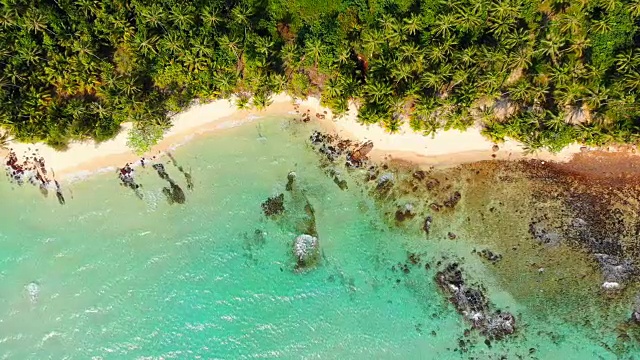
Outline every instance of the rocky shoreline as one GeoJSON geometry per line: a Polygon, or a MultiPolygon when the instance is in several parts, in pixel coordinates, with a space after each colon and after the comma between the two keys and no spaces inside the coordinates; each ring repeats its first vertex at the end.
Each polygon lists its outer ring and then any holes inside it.
{"type": "MultiPolygon", "coordinates": [[[[472,241],[475,245],[469,250],[505,281],[505,286],[518,299],[533,299],[542,316],[559,316],[568,321],[583,323],[591,316],[569,296],[588,296],[593,301],[588,305],[598,308],[601,313],[616,313],[619,323],[611,322],[610,331],[624,331],[615,347],[636,346],[640,343],[640,292],[638,280],[640,218],[638,212],[640,201],[640,187],[636,182],[600,180],[595,184],[587,174],[578,176],[567,171],[567,165],[534,160],[508,161],[490,161],[464,165],[449,169],[417,169],[410,164],[396,163],[391,159],[377,165],[367,160],[366,155],[376,145],[353,142],[333,135],[314,132],[308,140],[319,156],[320,165],[331,179],[340,173],[344,182],[354,181],[368,189],[391,224],[415,232],[422,232],[428,241],[472,241]],[[559,309],[550,308],[543,298],[533,293],[535,289],[546,294],[559,309]],[[350,161],[350,155],[364,153],[356,162],[350,161]],[[528,288],[521,288],[523,279],[533,284],[528,288]],[[563,304],[569,304],[564,313],[560,312],[563,304]],[[511,239],[506,242],[495,242],[500,238],[511,239]]],[[[434,278],[443,293],[451,301],[463,318],[488,339],[497,340],[517,334],[516,316],[506,311],[494,310],[490,300],[480,284],[469,285],[469,280],[462,275],[459,264],[442,260],[434,278]]],[[[591,331],[596,335],[601,329],[593,327],[591,331]]]]}

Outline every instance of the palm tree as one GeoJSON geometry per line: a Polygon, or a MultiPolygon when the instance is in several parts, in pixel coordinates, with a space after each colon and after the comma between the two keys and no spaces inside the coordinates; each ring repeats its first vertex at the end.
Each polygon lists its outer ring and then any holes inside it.
{"type": "Polygon", "coordinates": [[[1,132],[0,135],[0,149],[7,150],[12,139],[10,136],[9,132],[6,131],[6,130],[1,132]]]}
{"type": "Polygon", "coordinates": [[[422,20],[420,16],[419,15],[411,14],[411,16],[407,18],[404,19],[404,23],[403,28],[409,35],[414,36],[418,31],[422,30],[422,20]]]}
{"type": "Polygon", "coordinates": [[[392,89],[388,84],[381,82],[374,82],[365,85],[365,94],[372,100],[376,103],[381,104],[387,102],[388,98],[392,93],[392,89]]]}
{"type": "Polygon", "coordinates": [[[562,47],[564,44],[564,40],[559,38],[555,35],[549,34],[546,38],[540,42],[541,46],[539,52],[546,56],[550,57],[554,65],[557,65],[559,56],[560,56],[562,47]]]}
{"type": "Polygon", "coordinates": [[[364,49],[368,57],[372,57],[374,54],[378,53],[381,46],[385,43],[383,34],[378,30],[369,30],[367,31],[363,31],[362,36],[362,40],[364,49]]]}
{"type": "Polygon", "coordinates": [[[336,78],[332,78],[327,81],[324,88],[324,92],[330,97],[328,98],[337,98],[341,96],[342,94],[342,90],[340,84],[340,83],[336,78]]]}
{"type": "Polygon", "coordinates": [[[193,9],[191,6],[182,6],[177,4],[172,7],[169,18],[178,28],[184,31],[190,27],[193,23],[193,19],[191,14],[193,9]]]}
{"type": "Polygon", "coordinates": [[[308,41],[305,45],[305,57],[309,57],[309,58],[313,59],[313,65],[317,68],[320,57],[323,55],[325,47],[322,41],[317,38],[315,38],[308,41]]]}
{"type": "Polygon", "coordinates": [[[635,52],[631,49],[623,53],[616,55],[615,62],[618,72],[624,73],[629,70],[639,65],[640,65],[640,53],[635,52]]]}
{"type": "Polygon", "coordinates": [[[609,19],[605,17],[601,19],[595,20],[592,21],[591,29],[597,34],[602,34],[611,31],[611,26],[609,23],[609,19]]]}
{"type": "Polygon", "coordinates": [[[636,18],[640,17],[640,0],[632,0],[627,6],[628,10],[632,17],[636,18]]]}
{"type": "Polygon", "coordinates": [[[632,70],[627,73],[624,77],[624,85],[627,90],[636,91],[640,90],[640,74],[638,71],[632,70]]]}
{"type": "Polygon", "coordinates": [[[571,39],[571,44],[569,48],[569,50],[573,51],[576,55],[578,58],[582,58],[583,55],[585,50],[591,45],[591,41],[584,35],[582,34],[577,36],[576,36],[571,39]]]}
{"type": "Polygon", "coordinates": [[[140,15],[144,20],[144,22],[152,27],[159,27],[164,28],[163,21],[165,17],[165,13],[163,9],[159,4],[153,4],[140,10],[140,15]]]}
{"type": "Polygon", "coordinates": [[[222,19],[218,12],[214,7],[210,6],[205,6],[202,11],[201,13],[201,17],[203,24],[208,27],[213,28],[217,27],[216,26],[222,19]]]}
{"type": "Polygon", "coordinates": [[[232,18],[236,24],[241,25],[244,29],[244,33],[245,39],[247,34],[247,30],[250,26],[250,18],[253,14],[252,9],[245,5],[240,5],[242,6],[237,6],[232,9],[231,14],[232,18]]]}
{"type": "Polygon", "coordinates": [[[442,14],[437,17],[434,23],[434,34],[442,37],[443,38],[448,38],[451,36],[457,22],[454,14],[442,14]]]}
{"type": "Polygon", "coordinates": [[[259,92],[254,95],[252,103],[259,110],[263,110],[267,107],[273,102],[268,94],[267,94],[263,92],[259,92]]]}

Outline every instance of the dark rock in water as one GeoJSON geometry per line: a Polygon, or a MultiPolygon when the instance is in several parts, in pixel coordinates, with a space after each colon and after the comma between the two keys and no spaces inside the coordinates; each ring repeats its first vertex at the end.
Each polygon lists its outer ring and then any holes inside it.
{"type": "Polygon", "coordinates": [[[461,199],[461,194],[459,191],[455,191],[454,193],[448,200],[444,201],[444,206],[450,208],[454,208],[461,199]]]}
{"type": "Polygon", "coordinates": [[[417,171],[416,171],[412,174],[413,178],[419,181],[421,181],[425,179],[426,178],[426,174],[424,171],[420,170],[419,170],[417,171]]]}
{"type": "Polygon", "coordinates": [[[480,287],[473,287],[466,284],[462,272],[457,263],[452,263],[443,270],[437,273],[435,279],[441,290],[448,295],[450,300],[465,320],[471,323],[473,328],[479,330],[481,334],[490,340],[494,339],[498,340],[515,332],[515,319],[513,315],[509,313],[500,311],[492,311],[490,307],[489,302],[480,287]]]}
{"type": "Polygon", "coordinates": [[[56,195],[58,200],[61,205],[65,205],[66,202],[64,197],[62,193],[60,191],[56,191],[56,195]]]}
{"type": "Polygon", "coordinates": [[[58,181],[57,180],[54,182],[56,186],[56,196],[58,200],[61,205],[65,205],[66,202],[64,197],[62,193],[61,187],[58,181]]]}
{"type": "Polygon", "coordinates": [[[48,193],[49,193],[46,183],[41,183],[39,187],[40,191],[45,198],[48,197],[48,193]]]}
{"type": "Polygon", "coordinates": [[[497,254],[488,249],[481,250],[483,251],[478,252],[478,255],[487,260],[493,263],[495,263],[501,260],[503,255],[497,254]]]}
{"type": "Polygon", "coordinates": [[[168,203],[171,205],[175,203],[182,204],[186,201],[186,197],[184,192],[181,187],[171,180],[169,180],[169,187],[164,187],[161,192],[166,196],[168,203]]]}
{"type": "Polygon", "coordinates": [[[337,175],[333,177],[334,184],[335,183],[341,190],[345,190],[348,189],[348,185],[345,179],[340,179],[337,175]]]}
{"type": "Polygon", "coordinates": [[[359,146],[356,150],[347,155],[346,167],[352,167],[356,168],[361,167],[364,162],[367,158],[367,154],[372,150],[374,145],[372,141],[369,141],[359,146]]]}
{"type": "Polygon", "coordinates": [[[389,173],[384,173],[378,180],[377,187],[376,185],[376,190],[383,192],[390,190],[393,185],[393,174],[389,173]]]}
{"type": "Polygon", "coordinates": [[[348,189],[348,185],[346,181],[341,176],[339,172],[334,169],[329,169],[327,172],[334,182],[341,190],[345,190],[348,189]]]}
{"type": "Polygon", "coordinates": [[[631,316],[631,321],[632,321],[636,324],[640,325],[640,294],[636,295],[634,307],[631,316]]]}
{"type": "Polygon", "coordinates": [[[285,211],[284,202],[284,194],[280,194],[277,196],[271,197],[261,204],[263,211],[266,216],[275,216],[281,214],[285,211]]]}
{"type": "Polygon", "coordinates": [[[594,255],[599,264],[603,275],[604,281],[602,287],[606,290],[614,290],[622,288],[624,284],[629,278],[637,273],[637,270],[631,260],[625,259],[620,259],[619,257],[605,254],[599,254],[594,255]]]}
{"type": "Polygon", "coordinates": [[[428,236],[430,231],[433,219],[431,216],[427,216],[425,219],[423,226],[423,230],[426,234],[428,236]]]}
{"type": "Polygon", "coordinates": [[[449,231],[447,235],[450,240],[455,240],[457,237],[458,236],[454,233],[450,232],[449,231]]]}
{"type": "Polygon", "coordinates": [[[164,180],[168,180],[169,178],[169,176],[163,164],[159,163],[157,163],[152,166],[157,172],[160,178],[164,180]]]}
{"type": "Polygon", "coordinates": [[[292,191],[293,187],[296,177],[296,173],[292,171],[293,172],[289,172],[289,173],[287,176],[288,181],[285,188],[286,188],[287,191],[292,191]]]}
{"type": "Polygon", "coordinates": [[[430,191],[434,189],[440,185],[440,184],[439,180],[435,179],[429,179],[427,183],[427,189],[430,191]]]}
{"type": "Polygon", "coordinates": [[[395,214],[395,218],[397,222],[402,222],[406,220],[411,219],[416,215],[413,211],[413,205],[411,204],[406,204],[405,206],[400,209],[397,210],[395,214]]]}
{"type": "Polygon", "coordinates": [[[372,141],[367,141],[356,149],[356,150],[351,153],[349,157],[351,161],[360,162],[364,159],[365,159],[367,154],[372,150],[374,146],[372,141]]]}

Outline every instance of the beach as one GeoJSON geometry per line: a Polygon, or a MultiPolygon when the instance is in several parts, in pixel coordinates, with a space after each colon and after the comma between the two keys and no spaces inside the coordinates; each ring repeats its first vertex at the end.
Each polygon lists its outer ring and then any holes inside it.
{"type": "MultiPolygon", "coordinates": [[[[231,99],[223,99],[204,104],[194,104],[184,111],[172,117],[173,126],[165,133],[164,138],[147,153],[142,155],[135,154],[127,145],[128,131],[131,127],[130,123],[124,124],[120,133],[113,139],[97,144],[92,141],[71,143],[66,151],[58,151],[43,144],[31,144],[11,142],[8,146],[20,157],[31,155],[37,149],[38,156],[43,157],[48,168],[54,171],[57,179],[62,180],[83,177],[97,171],[110,171],[123,166],[127,163],[135,163],[143,157],[147,159],[173,149],[197,137],[219,130],[278,115],[299,117],[307,112],[311,121],[317,122],[325,129],[343,138],[360,142],[373,141],[374,147],[369,157],[376,161],[402,161],[425,167],[444,167],[486,160],[514,160],[524,158],[534,158],[546,161],[566,162],[581,151],[581,145],[574,144],[555,154],[544,150],[529,154],[517,141],[509,140],[500,144],[495,144],[481,134],[481,128],[477,126],[464,131],[453,130],[441,131],[431,137],[415,132],[405,123],[397,133],[391,134],[378,125],[363,125],[357,121],[357,108],[352,104],[346,116],[334,117],[330,109],[324,108],[316,97],[304,100],[294,99],[284,93],[273,97],[271,104],[264,110],[238,110],[231,99]]],[[[0,155],[5,156],[8,152],[0,149],[0,155]]]]}

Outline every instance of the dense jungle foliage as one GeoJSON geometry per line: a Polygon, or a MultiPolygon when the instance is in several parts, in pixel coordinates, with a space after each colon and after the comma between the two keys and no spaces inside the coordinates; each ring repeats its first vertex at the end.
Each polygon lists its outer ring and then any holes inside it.
{"type": "Polygon", "coordinates": [[[285,90],[296,97],[320,96],[324,104],[341,113],[352,103],[359,107],[359,119],[366,123],[379,123],[394,132],[407,120],[414,129],[430,134],[441,128],[464,128],[477,123],[495,140],[513,137],[533,149],[547,147],[556,150],[574,141],[590,144],[635,143],[639,139],[640,40],[637,33],[640,14],[640,0],[413,0],[158,0],[0,0],[0,125],[21,141],[43,141],[61,149],[71,140],[92,138],[100,142],[115,136],[123,122],[134,122],[130,143],[141,151],[159,139],[170,124],[169,116],[189,105],[195,98],[204,101],[239,94],[238,106],[266,107],[272,94],[285,90]]]}

